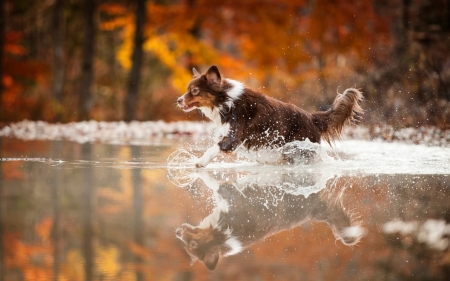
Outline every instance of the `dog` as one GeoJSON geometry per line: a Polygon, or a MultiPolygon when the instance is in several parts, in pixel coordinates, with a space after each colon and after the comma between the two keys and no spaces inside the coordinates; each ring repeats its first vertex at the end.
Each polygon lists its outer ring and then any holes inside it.
{"type": "Polygon", "coordinates": [[[346,245],[354,245],[359,242],[365,231],[361,225],[342,203],[342,196],[345,188],[336,188],[337,178],[324,176],[297,171],[269,170],[262,175],[257,171],[252,175],[229,175],[219,171],[198,173],[196,177],[201,179],[213,192],[215,206],[211,214],[204,218],[199,225],[193,226],[187,223],[182,224],[180,228],[176,229],[176,235],[185,245],[186,250],[191,258],[191,265],[198,260],[202,261],[209,270],[214,270],[221,256],[229,256],[237,254],[253,244],[279,232],[293,228],[311,220],[325,222],[330,226],[335,237],[346,245]],[[226,179],[221,181],[215,178],[226,179]]]}
{"type": "Polygon", "coordinates": [[[312,142],[320,143],[322,137],[331,145],[335,139],[339,139],[344,125],[348,122],[354,120],[356,115],[364,113],[359,103],[363,100],[363,95],[359,90],[352,88],[346,89],[343,94],[337,96],[329,110],[310,113],[294,105],[280,101],[246,87],[240,82],[222,77],[217,66],[211,66],[206,73],[200,74],[194,67],[193,77],[188,86],[185,94],[178,98],[177,105],[187,112],[198,109],[218,126],[217,135],[217,143],[208,149],[195,163],[196,167],[205,167],[210,161],[221,153],[229,153],[242,145],[248,149],[252,149],[280,147],[287,143],[308,139],[312,142]]]}

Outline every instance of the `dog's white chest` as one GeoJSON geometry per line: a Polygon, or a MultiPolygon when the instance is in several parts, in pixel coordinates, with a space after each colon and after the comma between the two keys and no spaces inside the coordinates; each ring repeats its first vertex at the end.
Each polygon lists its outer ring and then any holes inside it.
{"type": "Polygon", "coordinates": [[[201,107],[200,109],[202,113],[212,121],[218,126],[220,126],[222,125],[220,113],[218,108],[211,109],[206,107],[201,107]]]}
{"type": "Polygon", "coordinates": [[[215,108],[211,110],[210,108],[206,108],[202,107],[200,109],[205,116],[207,117],[217,125],[217,129],[214,138],[215,136],[215,141],[219,141],[224,137],[228,135],[230,127],[230,123],[222,123],[219,109],[215,108]]]}

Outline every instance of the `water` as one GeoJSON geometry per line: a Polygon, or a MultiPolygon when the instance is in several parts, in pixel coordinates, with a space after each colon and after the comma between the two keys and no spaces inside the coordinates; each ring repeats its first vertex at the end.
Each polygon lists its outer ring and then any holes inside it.
{"type": "Polygon", "coordinates": [[[3,241],[0,248],[0,271],[2,280],[321,280],[450,280],[449,222],[450,218],[450,149],[392,143],[353,141],[338,142],[334,151],[324,146],[316,148],[319,161],[290,163],[269,161],[274,151],[256,156],[241,154],[237,157],[222,158],[203,169],[196,169],[189,163],[172,161],[175,151],[188,160],[191,152],[198,156],[208,146],[194,147],[191,140],[162,140],[146,146],[91,144],[57,141],[22,141],[6,138],[1,140],[0,231],[3,241]],[[185,245],[178,237],[182,224],[204,225],[210,222],[217,224],[226,222],[237,239],[245,242],[233,244],[234,250],[219,258],[216,268],[210,272],[201,260],[190,266],[191,258],[185,249],[185,245]],[[229,217],[214,223],[214,214],[227,208],[229,217]]]}

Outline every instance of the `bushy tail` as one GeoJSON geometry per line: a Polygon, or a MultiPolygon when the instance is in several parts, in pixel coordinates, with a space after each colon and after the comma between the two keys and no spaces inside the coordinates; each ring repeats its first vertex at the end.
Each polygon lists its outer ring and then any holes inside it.
{"type": "Polygon", "coordinates": [[[343,94],[339,94],[335,99],[331,108],[326,111],[313,113],[313,123],[318,127],[321,132],[321,136],[331,145],[335,139],[340,139],[343,127],[347,123],[354,121],[357,114],[362,114],[363,110],[360,105],[363,100],[363,95],[358,89],[350,88],[345,90],[343,94]]]}

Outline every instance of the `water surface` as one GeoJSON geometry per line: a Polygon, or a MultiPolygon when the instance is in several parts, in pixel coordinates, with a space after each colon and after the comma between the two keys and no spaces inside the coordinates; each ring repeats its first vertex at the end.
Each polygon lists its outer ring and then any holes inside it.
{"type": "MultiPolygon", "coordinates": [[[[3,242],[0,248],[0,270],[3,280],[309,280],[450,280],[449,226],[450,218],[450,149],[395,143],[348,141],[337,143],[335,149],[319,148],[320,161],[309,163],[269,163],[257,160],[268,155],[260,155],[235,159],[222,158],[203,169],[195,169],[188,163],[167,163],[178,149],[193,150],[187,139],[161,141],[145,146],[87,144],[59,141],[22,141],[6,138],[1,141],[0,230],[3,242]],[[221,199],[226,200],[234,221],[233,234],[244,242],[240,253],[220,257],[215,270],[209,271],[201,260],[190,265],[191,259],[185,249],[185,245],[175,234],[184,222],[195,226],[217,210],[221,199]],[[259,227],[259,232],[248,239],[242,236],[259,227]]],[[[198,156],[204,148],[192,152],[198,156]]]]}

